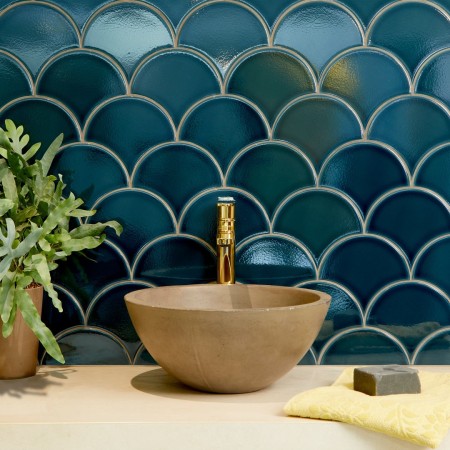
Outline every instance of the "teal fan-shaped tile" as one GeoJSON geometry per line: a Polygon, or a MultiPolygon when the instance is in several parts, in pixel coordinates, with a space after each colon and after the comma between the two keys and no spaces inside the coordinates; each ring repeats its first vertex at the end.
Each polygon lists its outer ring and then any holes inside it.
{"type": "Polygon", "coordinates": [[[0,48],[9,51],[20,59],[28,68],[33,75],[37,76],[39,70],[48,59],[62,50],[79,46],[79,38],[73,23],[62,13],[48,4],[28,2],[23,4],[18,3],[12,8],[0,15],[0,48]]]}
{"type": "Polygon", "coordinates": [[[450,325],[450,304],[443,293],[433,287],[419,281],[406,281],[387,288],[377,295],[368,309],[367,324],[381,328],[398,338],[410,352],[428,335],[445,326],[450,325]]]}
{"type": "Polygon", "coordinates": [[[320,168],[323,161],[334,149],[348,141],[361,138],[362,133],[360,121],[344,102],[334,97],[323,95],[311,95],[293,102],[279,115],[274,125],[274,137],[281,140],[285,140],[295,145],[306,154],[316,168],[320,168]]]}
{"type": "Polygon", "coordinates": [[[397,0],[363,0],[365,1],[357,0],[337,0],[340,2],[351,8],[357,15],[365,25],[368,25],[377,12],[387,5],[395,2],[397,0]]]}
{"type": "Polygon", "coordinates": [[[238,156],[230,168],[226,181],[229,186],[235,186],[243,189],[254,195],[263,205],[270,216],[285,197],[292,192],[302,188],[315,185],[315,172],[308,159],[294,147],[281,142],[261,142],[250,147],[238,156]]]}
{"type": "Polygon", "coordinates": [[[295,0],[279,0],[275,1],[257,0],[241,0],[250,5],[256,9],[262,15],[269,26],[272,26],[277,18],[285,9],[297,1],[295,0]]]}
{"type": "Polygon", "coordinates": [[[26,1],[24,0],[0,0],[0,12],[4,9],[10,5],[14,4],[12,3],[17,3],[21,1],[26,1]]]}
{"type": "Polygon", "coordinates": [[[204,242],[191,236],[177,235],[166,236],[151,243],[140,253],[134,268],[134,276],[138,279],[160,285],[172,285],[206,283],[216,280],[216,259],[212,249],[207,246],[204,242]]]}
{"type": "Polygon", "coordinates": [[[402,365],[409,364],[409,360],[402,347],[393,339],[388,335],[382,333],[374,329],[367,329],[361,328],[345,331],[340,335],[335,338],[323,354],[321,360],[321,364],[329,364],[334,365],[338,364],[355,365],[368,364],[372,365],[385,364],[398,364],[402,365]]]}
{"type": "Polygon", "coordinates": [[[16,60],[6,53],[0,52],[0,105],[4,105],[18,97],[28,96],[32,94],[32,88],[31,81],[28,74],[20,64],[16,60]]]}
{"type": "Polygon", "coordinates": [[[415,71],[420,62],[436,51],[450,45],[450,20],[436,4],[426,2],[397,2],[376,17],[368,33],[368,40],[370,45],[383,47],[392,51],[402,59],[408,67],[411,73],[415,71]]]}
{"type": "Polygon", "coordinates": [[[268,132],[264,121],[255,109],[243,100],[231,97],[212,97],[200,103],[185,117],[180,125],[180,138],[197,144],[205,148],[215,157],[222,169],[226,169],[230,161],[241,149],[255,141],[267,138],[268,132]]]}
{"type": "Polygon", "coordinates": [[[413,274],[415,278],[427,281],[434,284],[442,289],[450,296],[450,279],[449,275],[450,259],[450,234],[437,239],[428,244],[417,257],[414,267],[414,272],[413,274]]]}
{"type": "Polygon", "coordinates": [[[224,188],[219,190],[211,190],[200,195],[191,203],[187,207],[183,212],[180,225],[180,231],[199,237],[214,247],[216,246],[216,227],[217,215],[216,206],[218,197],[234,197],[236,204],[236,239],[237,243],[255,234],[266,233],[269,231],[269,226],[268,219],[263,209],[249,195],[242,191],[224,188]]]}
{"type": "Polygon", "coordinates": [[[421,346],[420,351],[417,355],[414,361],[414,364],[423,365],[445,365],[450,364],[450,329],[444,329],[434,335],[421,346]]]}
{"type": "Polygon", "coordinates": [[[123,254],[106,240],[101,246],[93,250],[88,250],[82,253],[73,253],[70,258],[65,261],[59,261],[59,267],[52,274],[53,281],[64,288],[74,296],[80,303],[84,310],[86,310],[94,296],[114,280],[116,282],[122,280],[128,280],[130,276],[129,266],[126,259],[123,254]]]}
{"type": "Polygon", "coordinates": [[[366,142],[362,141],[344,146],[329,157],[322,168],[319,179],[319,184],[334,187],[346,193],[357,203],[361,210],[365,214],[373,202],[384,193],[392,189],[409,184],[409,174],[404,162],[400,159],[396,153],[375,142],[366,142]]]}
{"type": "Polygon", "coordinates": [[[295,98],[304,94],[314,92],[315,82],[311,72],[313,70],[305,62],[289,53],[276,49],[264,49],[254,53],[250,54],[240,61],[233,70],[228,80],[226,89],[230,93],[244,96],[259,106],[268,119],[272,123],[276,116],[285,105],[295,98]]]}
{"type": "Polygon", "coordinates": [[[279,18],[274,27],[274,44],[291,48],[305,57],[312,65],[318,74],[320,73],[328,61],[337,54],[348,48],[361,45],[363,41],[360,26],[354,16],[344,7],[336,3],[326,2],[306,2],[298,5],[279,18]]]}
{"type": "Polygon", "coordinates": [[[175,229],[174,219],[173,214],[161,200],[160,198],[155,196],[144,190],[136,190],[126,189],[112,192],[103,197],[95,206],[97,212],[95,216],[95,222],[104,222],[110,220],[117,220],[123,227],[123,231],[119,238],[113,231],[106,230],[109,239],[117,244],[124,252],[131,261],[138,251],[149,241],[161,235],[172,233],[175,229]]]}
{"type": "Polygon", "coordinates": [[[424,65],[421,68],[416,81],[416,92],[426,94],[442,100],[450,108],[450,49],[445,49],[445,50],[438,52],[428,59],[424,65]]]}
{"type": "Polygon", "coordinates": [[[151,57],[140,66],[132,81],[132,92],[151,98],[159,103],[167,109],[176,124],[178,124],[185,111],[199,100],[207,96],[220,93],[220,83],[216,73],[205,59],[196,54],[186,50],[169,50],[151,57]]]}
{"type": "Polygon", "coordinates": [[[259,284],[292,286],[305,280],[315,278],[316,274],[316,268],[312,256],[296,242],[283,236],[272,236],[264,236],[244,242],[238,249],[236,253],[236,276],[239,282],[259,284]]]}
{"type": "Polygon", "coordinates": [[[165,144],[149,152],[137,165],[132,181],[132,186],[150,190],[162,196],[171,206],[174,211],[179,214],[184,205],[193,197],[202,191],[214,187],[218,187],[222,184],[220,172],[214,160],[205,151],[187,143],[165,144]],[[171,180],[170,185],[166,180],[171,180]]]}
{"type": "Polygon", "coordinates": [[[409,278],[409,266],[405,255],[392,243],[380,237],[371,235],[357,235],[344,240],[336,245],[325,255],[321,265],[319,274],[320,278],[335,281],[349,289],[364,308],[372,296],[384,286],[392,282],[409,278]]]}
{"type": "Polygon", "coordinates": [[[386,236],[399,244],[411,260],[424,243],[441,234],[450,232],[450,211],[448,206],[443,200],[428,192],[419,189],[407,188],[391,193],[374,205],[367,217],[367,229],[372,232],[386,236]]]}
{"type": "Polygon", "coordinates": [[[167,0],[145,0],[146,2],[156,6],[169,18],[174,27],[178,27],[177,26],[183,17],[185,15],[192,9],[199,4],[203,3],[208,0],[180,0],[167,2],[167,0]]]}
{"type": "Polygon", "coordinates": [[[321,190],[310,189],[296,193],[286,200],[275,213],[273,227],[275,231],[293,236],[302,242],[310,249],[318,260],[324,250],[335,241],[347,235],[358,233],[362,230],[361,219],[355,207],[344,197],[335,192],[328,190],[321,190]]]}
{"type": "Polygon", "coordinates": [[[75,143],[64,147],[56,156],[51,167],[51,172],[56,175],[62,174],[64,182],[67,186],[66,193],[71,190],[77,196],[82,198],[86,206],[91,207],[99,197],[109,192],[117,189],[126,187],[128,184],[128,179],[126,171],[121,162],[114,154],[95,144],[91,143],[75,143]]]}
{"type": "Polygon", "coordinates": [[[380,49],[361,48],[349,51],[335,59],[325,71],[321,84],[323,92],[333,93],[346,100],[357,112],[361,120],[365,123],[378,106],[392,97],[408,93],[410,86],[405,70],[394,58],[380,49]]]}
{"type": "Polygon", "coordinates": [[[140,289],[148,288],[148,284],[132,281],[115,283],[103,290],[93,300],[88,311],[87,318],[87,325],[92,326],[97,326],[113,333],[121,339],[128,347],[132,347],[135,352],[136,346],[139,342],[139,338],[134,329],[125,304],[124,296],[133,291],[140,289]]]}
{"type": "MultiPolygon", "coordinates": [[[[91,327],[87,328],[79,327],[69,329],[57,336],[60,347],[65,359],[66,364],[73,365],[126,365],[131,364],[131,359],[124,345],[117,337],[98,328],[91,327]]],[[[51,365],[59,365],[56,361],[47,354],[45,354],[43,360],[44,364],[51,365]]]]}
{"type": "Polygon", "coordinates": [[[56,5],[64,9],[71,17],[75,22],[80,30],[82,30],[86,22],[94,13],[94,12],[110,2],[110,0],[84,0],[80,1],[64,0],[45,0],[48,2],[56,5]]]}
{"type": "Polygon", "coordinates": [[[431,189],[439,194],[448,202],[450,202],[450,185],[448,181],[450,178],[450,144],[444,144],[433,151],[429,152],[423,159],[417,168],[417,172],[415,176],[415,181],[417,185],[431,189]]]}
{"type": "Polygon", "coordinates": [[[9,104],[7,108],[1,110],[0,117],[0,123],[2,127],[5,119],[11,119],[18,125],[23,125],[27,134],[29,134],[32,141],[42,143],[41,148],[37,154],[39,158],[47,148],[60,133],[64,133],[64,143],[68,144],[79,140],[79,126],[71,115],[61,106],[51,100],[35,97],[25,97],[9,104]]]}
{"type": "Polygon", "coordinates": [[[97,53],[80,50],[74,52],[66,53],[54,60],[43,69],[37,83],[37,93],[54,98],[61,101],[75,113],[79,122],[83,123],[90,111],[100,103],[112,97],[126,94],[126,89],[124,77],[113,63],[102,55],[97,53]]]}
{"type": "Polygon", "coordinates": [[[310,348],[303,358],[296,364],[299,365],[313,365],[317,364],[317,358],[312,348],[310,348]]]}
{"type": "Polygon", "coordinates": [[[121,97],[109,101],[96,110],[87,122],[86,139],[105,145],[119,156],[131,173],[136,162],[141,155],[150,148],[162,142],[173,140],[174,132],[172,125],[163,111],[149,100],[144,98],[137,98],[121,97]]]}
{"type": "Polygon", "coordinates": [[[142,344],[136,353],[133,359],[133,364],[138,365],[159,365],[145,348],[142,344]]]}
{"type": "Polygon", "coordinates": [[[428,97],[406,95],[389,101],[372,117],[368,126],[368,138],[378,140],[387,143],[396,149],[408,163],[409,167],[413,169],[418,161],[427,151],[450,138],[450,117],[443,107],[428,97]]]}
{"type": "Polygon", "coordinates": [[[156,10],[142,3],[122,2],[111,4],[94,15],[86,25],[83,40],[84,46],[103,50],[118,60],[130,77],[139,62],[144,56],[164,47],[171,47],[173,43],[173,36],[168,24],[156,10]]]}
{"type": "Polygon", "coordinates": [[[68,328],[84,324],[84,313],[78,301],[70,292],[55,285],[55,289],[62,304],[63,309],[62,313],[55,309],[50,298],[46,292],[44,295],[42,310],[42,320],[55,335],[60,332],[68,328]]]}
{"type": "Polygon", "coordinates": [[[331,302],[324,323],[320,332],[313,345],[316,350],[320,351],[324,344],[335,335],[345,329],[362,325],[362,317],[360,308],[356,300],[348,292],[338,285],[325,280],[319,280],[300,284],[302,288],[317,290],[327,293],[331,296],[331,302]]]}
{"type": "Polygon", "coordinates": [[[246,8],[237,2],[218,2],[201,6],[187,16],[186,20],[181,23],[179,33],[179,44],[200,50],[212,58],[220,70],[224,73],[235,58],[250,48],[266,45],[268,41],[267,33],[262,20],[253,10],[246,8]]]}

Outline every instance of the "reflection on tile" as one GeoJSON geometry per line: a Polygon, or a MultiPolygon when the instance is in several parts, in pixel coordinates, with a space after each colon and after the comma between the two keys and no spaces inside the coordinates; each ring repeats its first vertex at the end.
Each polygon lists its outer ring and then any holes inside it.
{"type": "Polygon", "coordinates": [[[86,47],[98,48],[108,53],[118,60],[130,77],[140,60],[145,56],[161,48],[172,46],[172,36],[167,26],[159,15],[152,9],[141,4],[121,2],[113,4],[92,17],[92,21],[87,25],[83,42],[86,47]]]}
{"type": "Polygon", "coordinates": [[[275,44],[291,48],[307,58],[311,63],[317,72],[321,71],[327,62],[335,55],[348,48],[362,44],[362,36],[357,23],[351,15],[337,4],[321,2],[302,3],[278,21],[274,40],[275,44]]]}
{"type": "Polygon", "coordinates": [[[239,282],[247,283],[271,285],[282,285],[291,286],[307,279],[315,278],[315,265],[311,257],[297,244],[281,236],[266,236],[243,244],[238,250],[236,256],[236,276],[239,282]]]}
{"type": "Polygon", "coordinates": [[[220,69],[224,72],[235,58],[246,50],[253,47],[267,44],[267,36],[262,24],[252,12],[236,3],[218,2],[204,6],[188,17],[180,32],[179,43],[186,46],[196,48],[209,55],[215,62],[220,69]]]}
{"type": "Polygon", "coordinates": [[[374,201],[387,191],[408,184],[409,178],[404,166],[397,155],[376,143],[358,142],[344,147],[332,155],[323,166],[319,182],[322,185],[334,187],[346,193],[357,203],[361,210],[365,214],[374,201]],[[383,177],[378,175],[383,172],[383,177]]]}
{"type": "Polygon", "coordinates": [[[8,51],[15,55],[24,62],[35,77],[39,70],[48,59],[62,50],[71,48],[78,47],[79,41],[77,34],[71,22],[61,13],[47,4],[28,2],[24,4],[18,3],[13,7],[0,16],[0,48],[8,51]]]}

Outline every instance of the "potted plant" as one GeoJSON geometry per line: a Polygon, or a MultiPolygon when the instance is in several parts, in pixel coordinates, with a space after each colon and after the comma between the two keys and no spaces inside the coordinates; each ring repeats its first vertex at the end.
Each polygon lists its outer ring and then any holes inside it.
{"type": "Polygon", "coordinates": [[[2,330],[0,337],[0,379],[18,378],[35,375],[37,362],[38,339],[50,356],[64,364],[64,359],[54,335],[41,320],[40,313],[42,306],[43,289],[47,292],[55,308],[62,312],[62,305],[51,279],[51,271],[57,268],[59,260],[64,260],[73,253],[97,247],[105,240],[104,228],[112,227],[118,235],[123,229],[115,220],[104,223],[81,223],[82,219],[95,214],[93,210],[79,209],[84,202],[71,193],[67,196],[62,195],[65,187],[61,175],[55,176],[49,173],[50,166],[63,140],[62,134],[55,139],[40,159],[34,158],[41,144],[29,145],[29,136],[25,134],[23,126],[16,127],[12,120],[5,120],[5,129],[0,128],[0,311],[2,330]]]}

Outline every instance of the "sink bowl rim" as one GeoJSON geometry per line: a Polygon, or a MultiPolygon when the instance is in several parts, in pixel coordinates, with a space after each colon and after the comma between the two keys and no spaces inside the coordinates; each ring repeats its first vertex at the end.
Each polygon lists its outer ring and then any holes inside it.
{"type": "Polygon", "coordinates": [[[296,310],[331,303],[331,296],[324,292],[307,288],[294,287],[288,286],[265,285],[257,284],[242,284],[222,285],[208,283],[210,284],[202,284],[180,285],[151,287],[135,290],[129,293],[124,296],[126,302],[133,303],[137,305],[144,306],[154,310],[182,311],[208,313],[225,313],[230,314],[241,313],[252,313],[274,311],[281,311],[296,310]],[[243,308],[231,308],[227,309],[221,308],[193,308],[153,305],[149,304],[145,299],[141,299],[136,297],[138,293],[157,289],[160,290],[190,289],[212,287],[219,289],[234,289],[234,286],[245,286],[251,289],[257,288],[271,290],[291,290],[295,289],[296,291],[312,293],[318,296],[317,300],[312,301],[308,303],[296,305],[267,307],[243,308]]]}

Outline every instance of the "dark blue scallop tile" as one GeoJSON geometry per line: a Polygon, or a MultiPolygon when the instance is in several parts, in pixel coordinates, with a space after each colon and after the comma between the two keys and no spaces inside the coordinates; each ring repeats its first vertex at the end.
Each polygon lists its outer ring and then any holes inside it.
{"type": "Polygon", "coordinates": [[[406,282],[390,287],[379,295],[370,309],[367,320],[367,324],[377,326],[395,336],[412,352],[419,342],[429,334],[444,326],[450,325],[450,303],[442,294],[426,284],[415,282],[406,282]]]}
{"type": "Polygon", "coordinates": [[[96,206],[97,212],[92,222],[104,222],[110,220],[117,220],[123,227],[123,231],[119,238],[113,231],[107,230],[108,238],[122,249],[131,261],[138,251],[149,241],[161,235],[173,232],[175,228],[173,218],[169,211],[160,199],[151,195],[145,191],[135,190],[121,190],[112,193],[103,198],[96,206]]]}
{"type": "Polygon", "coordinates": [[[118,60],[130,77],[139,62],[144,56],[161,48],[173,46],[172,36],[167,25],[159,14],[153,9],[141,3],[121,2],[112,4],[95,15],[86,27],[83,43],[87,47],[98,48],[108,53],[118,60]]]}
{"type": "Polygon", "coordinates": [[[210,56],[221,71],[225,72],[234,59],[248,49],[267,44],[267,36],[263,25],[256,15],[237,3],[218,2],[218,3],[209,4],[197,10],[183,23],[179,33],[179,44],[198,49],[210,56]]]}
{"type": "Polygon", "coordinates": [[[133,364],[138,365],[159,365],[145,348],[144,346],[141,346],[136,353],[133,362],[133,364]]]}
{"type": "Polygon", "coordinates": [[[216,243],[217,211],[216,205],[218,197],[234,197],[236,204],[236,242],[238,243],[251,236],[257,234],[269,232],[269,225],[267,219],[262,210],[252,199],[241,192],[235,191],[231,189],[221,189],[205,193],[198,198],[189,206],[181,220],[180,229],[181,231],[198,237],[209,243],[215,248],[216,243]]]}
{"type": "MultiPolygon", "coordinates": [[[[131,363],[128,352],[120,341],[112,335],[105,333],[100,329],[89,328],[89,329],[76,328],[62,335],[58,340],[59,344],[67,365],[127,365],[131,363]]],[[[47,365],[59,365],[56,361],[45,353],[43,363],[47,365]]]]}
{"type": "Polygon", "coordinates": [[[86,143],[80,143],[67,146],[57,154],[52,165],[51,170],[52,174],[61,174],[67,187],[67,191],[72,191],[78,197],[84,201],[86,206],[91,207],[99,197],[113,190],[126,187],[128,183],[126,171],[118,159],[106,150],[94,144],[86,143]]]}
{"type": "Polygon", "coordinates": [[[180,126],[180,138],[189,141],[196,143],[208,150],[217,160],[224,170],[237,152],[250,143],[267,138],[268,133],[264,122],[257,112],[245,102],[235,98],[227,97],[215,97],[200,104],[193,109],[184,120],[180,126]]]}
{"type": "Polygon", "coordinates": [[[446,236],[436,240],[435,242],[425,249],[416,262],[414,274],[415,278],[425,280],[434,284],[442,289],[450,296],[450,279],[448,269],[450,266],[450,236],[446,236]]]}
{"type": "Polygon", "coordinates": [[[357,112],[361,120],[365,123],[378,106],[390,98],[409,92],[409,82],[404,71],[398,62],[390,56],[378,49],[360,48],[345,54],[333,62],[324,75],[322,86],[322,91],[333,93],[345,99],[357,112]]]}
{"type": "Polygon", "coordinates": [[[321,2],[309,2],[300,4],[286,15],[276,25],[274,40],[274,44],[292,48],[307,58],[317,72],[319,73],[330,59],[337,54],[348,48],[362,44],[362,37],[356,21],[348,12],[337,4],[321,2]]]}
{"type": "Polygon", "coordinates": [[[450,0],[437,0],[434,2],[440,5],[445,8],[448,13],[450,14],[450,0]]]}
{"type": "Polygon", "coordinates": [[[0,107],[15,99],[19,97],[31,95],[32,91],[31,82],[27,73],[13,58],[6,54],[0,53],[0,107]]]}
{"type": "Polygon", "coordinates": [[[196,6],[208,0],[179,0],[175,1],[159,0],[145,0],[145,2],[154,5],[160,9],[170,20],[175,27],[177,26],[183,17],[187,13],[196,6]]]}
{"type": "Polygon", "coordinates": [[[87,319],[87,325],[100,327],[113,333],[121,339],[129,347],[133,347],[136,351],[136,344],[139,344],[139,338],[133,326],[126,307],[124,296],[129,293],[139,289],[143,289],[148,287],[147,285],[139,282],[130,281],[128,282],[114,283],[113,285],[103,290],[93,301],[90,306],[87,319]]]}
{"type": "Polygon", "coordinates": [[[433,3],[405,2],[398,2],[391,7],[386,9],[384,13],[377,17],[369,33],[369,44],[384,47],[392,51],[404,61],[412,74],[423,59],[437,50],[450,45],[450,22],[440,10],[433,3]]]}
{"type": "Polygon", "coordinates": [[[236,276],[238,281],[244,283],[291,286],[299,283],[305,280],[315,278],[316,271],[314,262],[310,256],[298,245],[292,241],[282,236],[262,236],[242,245],[236,253],[236,276]]]}
{"type": "Polygon", "coordinates": [[[131,172],[139,156],[151,147],[165,141],[173,140],[174,134],[173,129],[168,119],[160,109],[146,99],[123,97],[109,102],[97,110],[87,126],[86,138],[104,145],[114,151],[122,160],[130,172],[131,172]]]}
{"type": "Polygon", "coordinates": [[[446,49],[445,51],[439,52],[430,59],[422,68],[418,77],[416,85],[416,92],[429,95],[441,100],[450,107],[450,49],[446,49]]]}
{"type": "Polygon", "coordinates": [[[433,147],[445,141],[450,139],[450,119],[446,111],[428,98],[409,96],[405,96],[394,100],[376,113],[368,131],[368,138],[382,141],[394,147],[406,159],[411,169],[415,166],[420,157],[433,147]]]}
{"type": "Polygon", "coordinates": [[[298,363],[298,365],[315,365],[317,364],[317,360],[312,350],[310,348],[307,353],[305,355],[298,363]]]}
{"type": "Polygon", "coordinates": [[[81,306],[75,296],[69,291],[64,290],[55,285],[55,289],[62,304],[63,312],[61,313],[52,305],[52,301],[46,292],[44,295],[41,319],[51,331],[55,335],[69,328],[84,324],[84,313],[81,308],[81,306]]]}
{"type": "Polygon", "coordinates": [[[374,236],[355,236],[341,243],[326,255],[319,274],[321,278],[335,281],[350,289],[364,308],[371,296],[388,283],[409,278],[409,269],[407,263],[397,249],[381,238],[374,236]]]}
{"type": "Polygon", "coordinates": [[[348,332],[336,340],[327,350],[322,359],[321,364],[327,364],[336,365],[340,364],[349,365],[357,365],[362,364],[366,365],[393,364],[409,364],[408,358],[396,342],[381,333],[371,330],[356,329],[356,330],[348,332]]]}
{"type": "Polygon", "coordinates": [[[450,364],[450,330],[444,330],[431,339],[422,347],[413,364],[422,365],[446,365],[450,364]]]}
{"type": "Polygon", "coordinates": [[[77,25],[80,30],[83,28],[86,22],[93,13],[104,5],[108,4],[111,0],[85,0],[81,1],[63,0],[45,0],[49,3],[52,3],[59,6],[67,12],[73,19],[77,25]]]}
{"type": "Polygon", "coordinates": [[[233,71],[227,83],[227,92],[234,94],[241,95],[249,99],[259,106],[270,122],[273,122],[276,116],[286,104],[300,95],[314,92],[315,84],[309,69],[304,62],[287,53],[277,50],[269,50],[265,49],[246,57],[233,71]]]}
{"type": "Polygon", "coordinates": [[[346,199],[334,192],[317,190],[310,190],[305,192],[300,192],[288,200],[276,214],[273,227],[276,231],[294,236],[302,242],[314,253],[315,257],[319,259],[324,250],[335,241],[350,234],[359,233],[362,229],[362,223],[354,208],[346,199]]]}
{"type": "Polygon", "coordinates": [[[82,123],[95,106],[111,97],[121,95],[126,93],[125,81],[116,66],[107,59],[101,55],[84,51],[76,51],[61,56],[44,69],[37,85],[37,93],[60,100],[75,113],[80,123],[82,123]]]}
{"type": "Polygon", "coordinates": [[[200,192],[212,187],[221,186],[221,177],[217,167],[208,155],[194,146],[186,144],[167,144],[150,153],[138,164],[132,181],[133,187],[138,187],[150,190],[162,196],[171,206],[174,211],[179,214],[184,205],[193,197],[200,192]]]}
{"type": "Polygon", "coordinates": [[[192,237],[175,235],[163,238],[150,245],[143,253],[138,260],[134,271],[136,278],[159,285],[176,285],[206,283],[216,280],[216,260],[215,256],[207,246],[192,237]]]}
{"type": "Polygon", "coordinates": [[[269,26],[272,26],[275,21],[280,14],[291,5],[297,1],[295,0],[279,0],[275,1],[257,0],[241,0],[250,5],[258,11],[264,18],[269,26]]]}
{"type": "Polygon", "coordinates": [[[146,96],[156,101],[166,108],[177,125],[181,118],[190,106],[200,99],[209,95],[220,93],[220,83],[215,73],[206,61],[199,56],[182,50],[176,50],[160,53],[143,64],[139,69],[132,83],[132,92],[146,96]]]}
{"type": "Polygon", "coordinates": [[[413,189],[405,189],[393,193],[376,205],[368,217],[367,228],[371,231],[388,237],[401,246],[411,260],[424,243],[432,239],[438,235],[450,232],[450,220],[449,207],[430,193],[413,189]]]}
{"type": "Polygon", "coordinates": [[[365,1],[357,0],[338,0],[343,4],[351,8],[357,15],[366,26],[375,15],[379,11],[385,6],[389,4],[393,3],[397,0],[363,0],[365,1]]]}
{"type": "Polygon", "coordinates": [[[424,159],[418,170],[415,180],[416,185],[422,186],[430,189],[441,195],[446,201],[450,203],[450,186],[448,182],[450,178],[450,144],[447,144],[432,152],[424,159]]]}
{"type": "Polygon", "coordinates": [[[283,143],[264,142],[251,147],[236,160],[230,170],[227,177],[227,185],[241,188],[254,195],[264,206],[270,216],[282,200],[293,191],[315,184],[315,175],[313,169],[303,155],[291,147],[283,143]]]}
{"type": "Polygon", "coordinates": [[[10,119],[14,121],[16,125],[23,125],[27,134],[29,134],[32,141],[42,143],[41,150],[37,153],[37,157],[41,157],[43,153],[53,141],[60,133],[64,133],[64,144],[68,144],[79,140],[79,131],[74,121],[68,113],[58,105],[49,100],[29,97],[30,98],[20,99],[10,105],[0,113],[0,123],[3,124],[5,119],[10,119]]]}
{"type": "Polygon", "coordinates": [[[57,10],[46,4],[28,2],[24,4],[17,4],[0,16],[0,48],[9,51],[22,60],[35,77],[46,60],[60,51],[65,49],[77,47],[79,43],[78,36],[71,22],[57,10]]]}
{"type": "Polygon", "coordinates": [[[341,331],[348,328],[362,325],[362,319],[361,312],[355,301],[346,291],[339,287],[324,280],[314,281],[301,285],[302,288],[312,289],[327,293],[331,296],[331,302],[323,325],[320,332],[313,345],[314,349],[320,351],[326,342],[335,335],[341,331]]]}
{"type": "Polygon", "coordinates": [[[277,120],[274,126],[274,137],[279,139],[288,141],[299,147],[309,158],[318,169],[330,152],[347,141],[361,138],[361,126],[352,111],[342,102],[335,98],[318,95],[317,96],[300,99],[288,107],[277,120]]]}
{"type": "Polygon", "coordinates": [[[23,2],[28,0],[0,0],[0,11],[11,5],[15,3],[23,2]]]}
{"type": "Polygon", "coordinates": [[[397,156],[380,145],[373,143],[357,142],[359,143],[350,144],[334,154],[323,166],[319,181],[320,184],[336,188],[351,196],[365,214],[373,202],[384,193],[391,189],[409,184],[409,178],[404,166],[397,156]]]}

